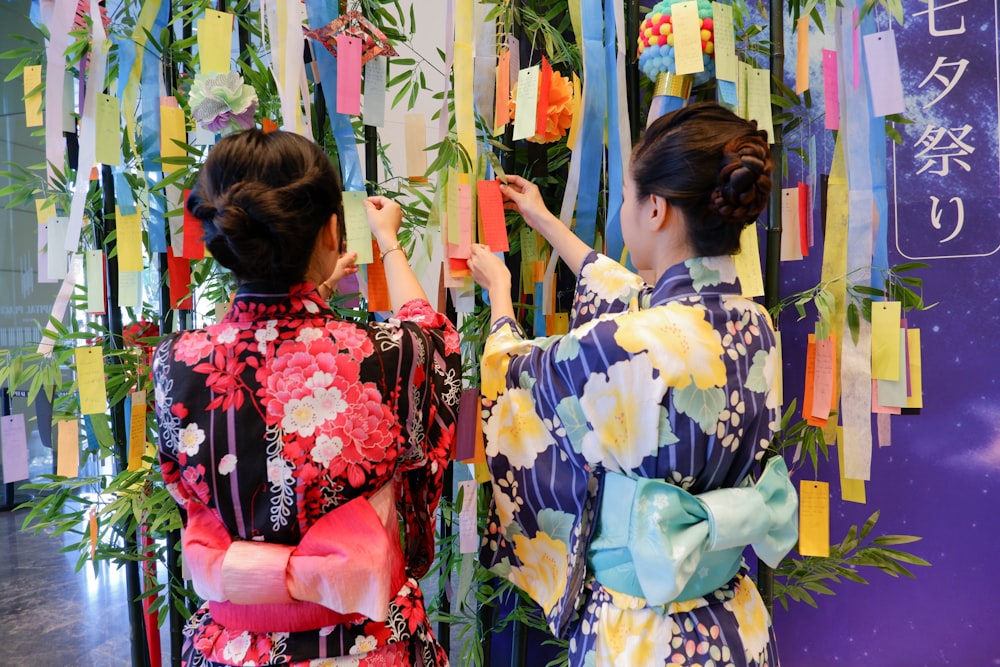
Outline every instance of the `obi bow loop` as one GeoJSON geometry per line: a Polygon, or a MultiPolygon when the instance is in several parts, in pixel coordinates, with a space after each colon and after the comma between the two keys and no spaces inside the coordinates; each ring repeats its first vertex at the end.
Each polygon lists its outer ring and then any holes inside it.
{"type": "Polygon", "coordinates": [[[240,623],[275,631],[291,623],[289,631],[304,629],[306,625],[325,626],[344,615],[360,615],[378,621],[386,621],[390,601],[405,583],[406,577],[396,520],[392,486],[388,484],[370,498],[355,498],[323,516],[305,532],[297,546],[251,541],[233,541],[216,513],[205,505],[190,503],[182,544],[186,569],[198,594],[210,602],[215,617],[221,612],[240,623]]]}
{"type": "Polygon", "coordinates": [[[798,500],[784,460],[779,456],[771,458],[757,482],[738,487],[718,489],[695,495],[661,480],[628,477],[618,473],[606,472],[596,531],[588,553],[588,560],[598,582],[610,589],[646,599],[651,606],[703,596],[722,586],[737,573],[745,546],[752,546],[760,559],[774,568],[796,543],[798,530],[798,500]]]}

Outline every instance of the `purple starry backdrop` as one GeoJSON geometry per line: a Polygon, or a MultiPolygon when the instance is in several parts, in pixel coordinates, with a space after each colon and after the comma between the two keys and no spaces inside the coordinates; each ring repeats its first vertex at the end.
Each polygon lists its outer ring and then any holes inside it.
{"type": "MultiPolygon", "coordinates": [[[[821,466],[820,478],[831,482],[831,543],[840,542],[849,526],[862,524],[874,510],[882,511],[875,533],[920,535],[923,541],[904,547],[932,563],[932,567],[913,567],[915,579],[893,578],[874,570],[862,573],[870,584],[841,583],[833,596],[817,596],[818,609],[794,601],[786,612],[777,604],[775,622],[783,667],[919,667],[1000,665],[1000,486],[1000,340],[991,329],[998,324],[1000,283],[1000,159],[998,155],[998,13],[996,0],[904,1],[905,26],[894,25],[906,104],[905,116],[915,123],[901,127],[902,145],[888,145],[889,264],[923,260],[931,266],[913,274],[924,279],[924,300],[938,306],[909,316],[909,324],[922,330],[924,408],[919,415],[893,416],[891,446],[874,449],[866,505],[841,502],[835,449],[832,462],[821,466]]],[[[805,340],[814,319],[798,322],[794,311],[780,320],[787,357],[784,362],[786,403],[802,393],[805,340]]],[[[782,296],[805,290],[820,280],[820,243],[806,261],[782,263],[782,296]]],[[[820,173],[829,171],[833,144],[821,140],[816,154],[820,173]]],[[[813,102],[822,109],[822,74],[817,66],[811,74],[813,102]]],[[[791,181],[804,180],[809,168],[790,160],[791,181]]],[[[787,62],[786,81],[794,81],[794,63],[787,62]]],[[[876,23],[883,31],[889,22],[883,10],[876,23]]],[[[813,132],[825,137],[820,116],[813,132]]],[[[812,62],[820,62],[815,41],[812,62]]]]}

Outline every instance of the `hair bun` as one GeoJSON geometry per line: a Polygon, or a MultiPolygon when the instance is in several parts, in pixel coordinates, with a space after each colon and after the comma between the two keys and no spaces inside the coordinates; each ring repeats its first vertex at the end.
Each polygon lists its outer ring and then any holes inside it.
{"type": "Polygon", "coordinates": [[[771,187],[770,174],[773,164],[766,141],[757,133],[739,137],[730,141],[724,149],[723,166],[719,173],[718,184],[711,196],[711,209],[727,222],[745,225],[753,221],[766,206],[771,187]]]}
{"type": "Polygon", "coordinates": [[[268,266],[275,262],[275,251],[279,243],[267,225],[255,209],[255,202],[266,187],[255,183],[243,182],[235,185],[214,204],[206,203],[199,206],[199,212],[214,213],[210,219],[197,214],[203,221],[206,233],[205,241],[210,252],[224,263],[230,259],[243,267],[268,266]]]}

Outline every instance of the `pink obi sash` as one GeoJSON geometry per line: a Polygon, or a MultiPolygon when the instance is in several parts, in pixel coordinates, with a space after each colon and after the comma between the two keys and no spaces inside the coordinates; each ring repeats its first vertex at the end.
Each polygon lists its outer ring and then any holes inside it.
{"type": "Polygon", "coordinates": [[[392,484],[388,484],[368,499],[359,497],[326,514],[305,532],[297,546],[233,539],[215,512],[201,503],[188,503],[188,519],[182,542],[184,565],[197,593],[209,602],[211,617],[226,627],[254,632],[293,632],[309,630],[369,618],[383,623],[387,618],[389,604],[407,580],[400,542],[392,484]]]}

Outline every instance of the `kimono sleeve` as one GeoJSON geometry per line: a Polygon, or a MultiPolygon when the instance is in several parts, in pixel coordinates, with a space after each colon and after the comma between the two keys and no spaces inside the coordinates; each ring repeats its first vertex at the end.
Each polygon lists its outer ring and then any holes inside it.
{"type": "MultiPolygon", "coordinates": [[[[554,635],[566,637],[581,604],[586,577],[586,552],[591,538],[598,485],[593,467],[589,465],[575,442],[579,431],[586,425],[580,410],[563,411],[564,407],[577,403],[575,397],[594,368],[579,362],[580,346],[599,346],[599,337],[593,329],[611,322],[596,322],[558,337],[527,340],[516,323],[508,319],[498,321],[487,342],[482,364],[482,382],[485,446],[493,490],[491,514],[480,557],[483,564],[518,587],[539,604],[554,635]]],[[[599,366],[601,354],[589,353],[599,366]]]]}
{"type": "Polygon", "coordinates": [[[633,310],[638,296],[649,288],[641,278],[607,256],[592,251],[584,261],[577,277],[577,285],[572,309],[570,327],[577,327],[603,315],[633,310]]]}
{"type": "Polygon", "coordinates": [[[441,496],[444,470],[448,463],[455,433],[461,386],[461,365],[459,337],[452,323],[423,300],[413,300],[404,305],[393,320],[378,327],[375,337],[377,346],[399,344],[398,369],[385,369],[391,374],[398,371],[400,383],[397,407],[401,428],[402,448],[396,484],[398,510],[405,523],[405,545],[408,574],[418,578],[425,574],[433,560],[435,527],[433,516],[441,496]]]}

